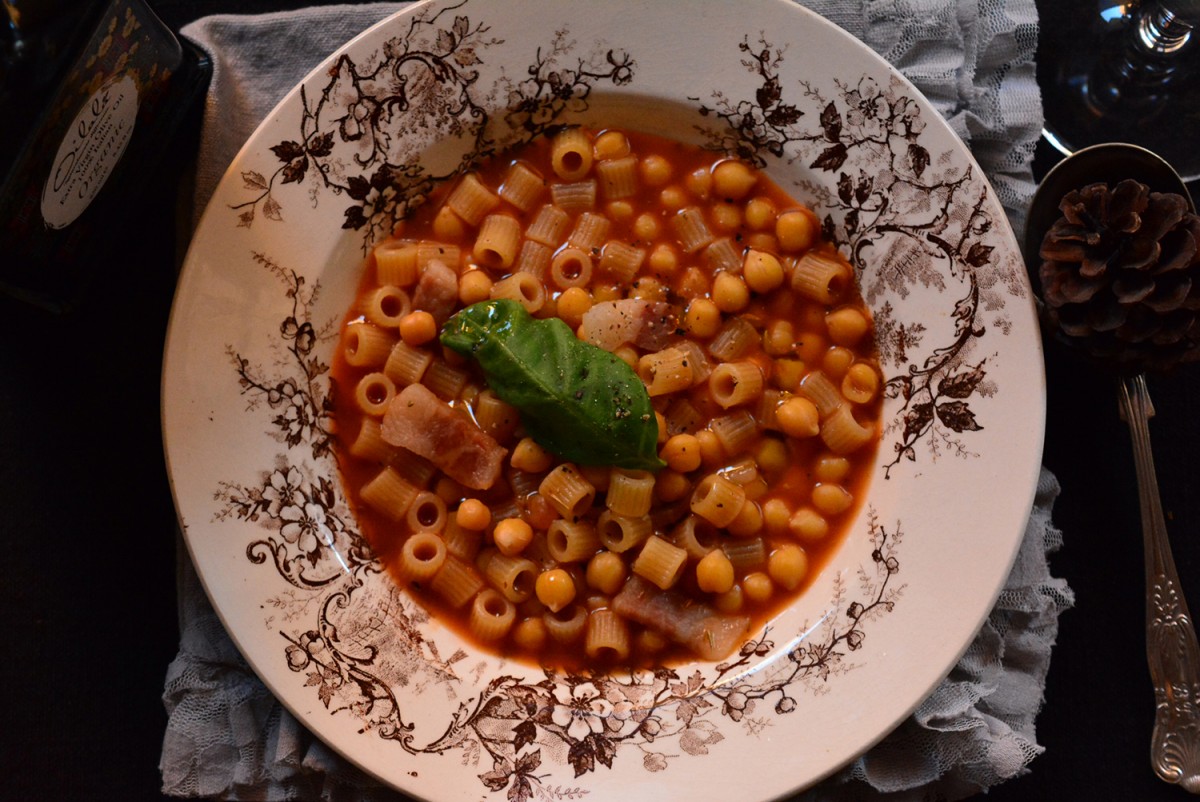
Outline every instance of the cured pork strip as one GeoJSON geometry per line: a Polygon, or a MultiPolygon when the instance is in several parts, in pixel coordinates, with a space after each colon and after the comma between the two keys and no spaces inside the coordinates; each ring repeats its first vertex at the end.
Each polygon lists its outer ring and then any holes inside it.
{"type": "Polygon", "coordinates": [[[391,445],[398,446],[427,459],[449,476],[465,486],[479,490],[490,488],[498,479],[507,450],[499,445],[496,440],[481,430],[467,414],[450,406],[422,384],[413,384],[406,387],[393,398],[384,415],[381,427],[382,438],[391,445]]]}
{"type": "Polygon", "coordinates": [[[619,615],[648,627],[689,648],[698,656],[706,660],[719,660],[725,658],[743,641],[750,622],[748,617],[723,615],[699,601],[674,591],[664,591],[636,575],[632,575],[612,601],[612,607],[619,615]]]}

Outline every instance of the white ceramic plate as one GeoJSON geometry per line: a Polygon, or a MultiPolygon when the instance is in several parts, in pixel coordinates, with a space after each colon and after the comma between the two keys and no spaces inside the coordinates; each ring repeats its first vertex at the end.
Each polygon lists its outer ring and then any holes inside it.
{"type": "Polygon", "coordinates": [[[195,237],[179,286],[166,349],[163,416],[171,478],[188,547],[208,593],[239,648],[276,695],[317,735],[372,774],[414,795],[436,800],[578,798],[741,800],[770,798],[816,782],[864,751],[902,720],[952,667],[989,610],[1014,558],[1035,488],[1045,418],[1042,361],[1031,297],[1012,232],[981,170],[925,100],[869,49],[820,18],[784,0],[682,6],[664,3],[467,0],[418,5],[358,36],[298,86],[254,134],[220,184],[195,237]],[[379,568],[357,532],[331,458],[328,365],[367,245],[437,178],[450,175],[473,154],[487,153],[565,121],[624,126],[728,149],[763,165],[778,184],[812,205],[855,266],[875,316],[887,388],[884,436],[867,502],[839,551],[811,589],[734,659],[632,677],[549,675],[478,652],[424,614],[379,568]]]}

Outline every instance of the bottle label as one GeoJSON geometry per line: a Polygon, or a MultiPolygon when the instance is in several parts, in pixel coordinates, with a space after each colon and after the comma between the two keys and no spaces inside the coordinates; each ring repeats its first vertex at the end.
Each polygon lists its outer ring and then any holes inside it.
{"type": "Polygon", "coordinates": [[[41,212],[47,227],[61,229],[71,224],[87,209],[114,170],[131,139],[138,110],[137,86],[131,76],[125,75],[112,78],[93,94],[77,114],[59,148],[42,193],[41,212]]]}

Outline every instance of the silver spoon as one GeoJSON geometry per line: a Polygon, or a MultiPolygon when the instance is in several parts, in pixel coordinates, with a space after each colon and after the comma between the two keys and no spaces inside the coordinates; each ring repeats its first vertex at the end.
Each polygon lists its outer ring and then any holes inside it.
{"type": "MultiPolygon", "coordinates": [[[[1154,413],[1144,374],[1121,378],[1118,397],[1121,415],[1130,428],[1138,485],[1144,543],[1147,596],[1147,657],[1156,699],[1156,713],[1151,742],[1151,764],[1159,778],[1200,794],[1200,648],[1172,556],[1162,508],[1151,448],[1148,421],[1154,413]]],[[[1041,182],[1031,204],[1026,227],[1025,258],[1035,274],[1041,262],[1038,252],[1043,236],[1060,214],[1058,205],[1065,193],[1099,181],[1114,185],[1127,177],[1141,182],[1154,191],[1181,194],[1194,212],[1194,206],[1183,180],[1164,160],[1142,147],[1120,143],[1108,143],[1080,149],[1054,167],[1041,182]]]]}

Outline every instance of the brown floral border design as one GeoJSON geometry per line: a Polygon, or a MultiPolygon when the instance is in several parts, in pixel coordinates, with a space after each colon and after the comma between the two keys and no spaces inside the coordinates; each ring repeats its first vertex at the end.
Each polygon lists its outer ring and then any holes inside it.
{"type": "Polygon", "coordinates": [[[1012,324],[1004,309],[1010,298],[1026,298],[1023,265],[999,242],[1006,225],[999,205],[988,201],[988,185],[973,166],[954,165],[946,154],[931,154],[921,139],[927,125],[909,87],[896,77],[884,87],[868,76],[836,85],[833,98],[804,80],[785,88],[779,76],[786,52],[761,35],[754,43],[747,37],[740,42],[741,64],[759,83],[752,99],[735,99],[718,90],[698,107],[701,115],[719,120],[721,126],[699,128],[709,144],[765,167],[775,159],[836,175],[836,193],[812,182],[802,185],[823,214],[823,234],[852,259],[865,298],[876,310],[876,333],[882,363],[894,371],[884,384],[887,397],[902,400],[898,413],[885,424],[885,435],[893,437],[894,458],[885,465],[885,477],[902,461],[916,462],[919,447],[934,461],[943,454],[973,457],[965,436],[983,428],[971,401],[996,394],[998,387],[988,379],[981,339],[990,327],[1005,335],[1012,324]],[[884,296],[905,298],[917,287],[942,293],[959,292],[953,308],[954,330],[949,340],[930,347],[924,341],[930,333],[922,320],[906,320],[884,296]]]}
{"type": "Polygon", "coordinates": [[[270,172],[247,170],[240,174],[250,199],[231,205],[241,226],[250,227],[258,215],[279,223],[285,214],[280,189],[308,180],[308,199],[315,205],[323,195],[344,196],[351,202],[343,208],[343,228],[363,231],[364,246],[386,234],[426,198],[431,189],[492,154],[533,138],[560,124],[563,113],[585,111],[593,89],[603,81],[619,86],[632,82],[636,65],[628,53],[600,46],[586,56],[577,55],[576,43],[565,28],[534,54],[526,73],[518,78],[506,76],[490,88],[479,85],[480,69],[487,50],[505,42],[490,35],[490,27],[459,13],[468,3],[464,2],[412,15],[405,33],[387,40],[381,51],[363,60],[342,54],[328,71],[328,80],[317,94],[301,87],[302,116],[297,137],[279,142],[270,148],[278,162],[270,172]],[[447,170],[429,168],[422,157],[433,143],[459,140],[465,143],[447,170]],[[498,106],[505,110],[498,121],[490,110],[498,106]]]}
{"type": "MultiPolygon", "coordinates": [[[[272,566],[287,586],[267,601],[264,625],[283,639],[283,657],[332,715],[351,716],[359,728],[416,755],[458,752],[486,789],[514,800],[576,798],[587,793],[586,777],[625,756],[652,773],[709,753],[736,728],[753,738],[798,709],[801,694],[827,692],[830,678],[852,670],[870,624],[894,609],[905,588],[898,583],[901,522],[885,527],[872,509],[866,527],[872,553],[852,584],[838,576],[822,617],[786,634],[764,630],[734,658],[718,665],[619,674],[505,673],[473,688],[485,664],[460,648],[447,655],[424,633],[428,615],[389,578],[361,535],[334,476],[328,366],[319,356],[336,323],[312,319],[320,287],[258,252],[251,259],[281,282],[286,303],[265,360],[227,349],[249,413],[262,415],[281,451],[256,480],[222,482],[216,491],[216,520],[250,522],[264,532],[245,546],[251,563],[272,566]],[[435,688],[455,707],[447,721],[417,723],[410,701],[435,688]],[[569,767],[577,784],[561,784],[554,766],[569,767]]],[[[759,82],[752,100],[737,100],[717,91],[696,110],[714,123],[700,129],[711,145],[763,165],[779,159],[837,175],[834,191],[813,182],[802,186],[823,214],[824,233],[854,261],[868,301],[875,305],[882,362],[894,371],[885,387],[900,409],[886,425],[896,452],[885,473],[922,452],[932,461],[947,453],[970,456],[966,436],[982,427],[971,401],[997,393],[980,343],[988,327],[1006,334],[1005,302],[1024,293],[1019,265],[998,256],[999,212],[976,170],[926,148],[921,108],[898,79],[883,88],[867,76],[837,86],[830,97],[805,81],[786,87],[778,75],[786,52],[763,39],[741,41],[739,61],[759,82]],[[926,342],[939,335],[882,299],[922,290],[953,294],[954,337],[934,347],[926,342]]],[[[241,173],[246,200],[232,205],[238,227],[286,220],[286,207],[304,194],[310,204],[341,203],[342,228],[360,231],[364,248],[422,201],[434,185],[479,159],[539,134],[588,107],[590,94],[600,84],[625,85],[635,81],[636,63],[630,55],[599,42],[584,56],[566,29],[531,56],[528,72],[481,87],[478,72],[490,48],[503,43],[464,12],[466,2],[412,16],[405,30],[368,58],[338,57],[319,92],[305,88],[297,136],[272,146],[273,167],[241,173]],[[461,155],[439,171],[417,158],[431,142],[448,136],[466,141],[461,155]]]]}

